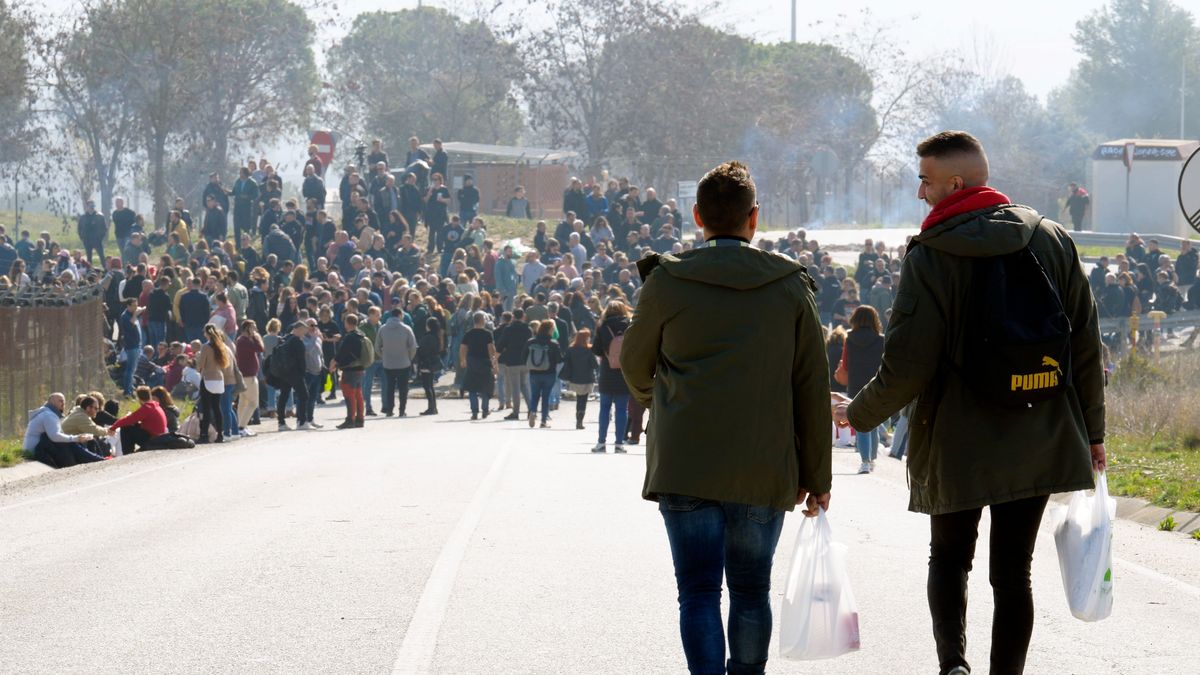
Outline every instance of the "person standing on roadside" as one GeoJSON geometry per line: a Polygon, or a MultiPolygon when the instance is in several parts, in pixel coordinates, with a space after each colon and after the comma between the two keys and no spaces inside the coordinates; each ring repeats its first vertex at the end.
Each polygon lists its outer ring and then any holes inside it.
{"type": "Polygon", "coordinates": [[[1093,471],[1105,470],[1105,416],[1102,353],[1095,303],[1074,244],[1063,228],[989,187],[988,157],[978,140],[966,132],[947,130],[918,144],[921,180],[917,196],[934,208],[908,247],[886,336],[882,367],[851,403],[838,406],[834,416],[858,429],[873,429],[907,405],[909,420],[910,510],[931,515],[928,596],[941,675],[971,673],[965,656],[967,585],[983,506],[990,506],[991,532],[989,575],[995,600],[990,661],[991,673],[1021,673],[1035,622],[1030,570],[1039,525],[1050,494],[1093,488],[1093,471]],[[996,388],[983,388],[992,365],[1006,353],[1002,334],[995,330],[981,348],[982,335],[971,327],[992,321],[980,312],[980,291],[989,291],[995,265],[1011,265],[1024,258],[1029,272],[1020,279],[1041,279],[1042,293],[1023,293],[1004,322],[1022,318],[1022,308],[1045,305],[1065,318],[1061,345],[1067,356],[1042,358],[1046,373],[1013,373],[1011,393],[1005,376],[996,388]],[[1040,401],[1015,405],[996,396],[1022,394],[1026,383],[1036,389],[1058,388],[1040,401]]]}
{"type": "Polygon", "coordinates": [[[306,374],[307,359],[305,337],[309,331],[309,326],[303,321],[292,324],[289,334],[271,352],[272,372],[277,379],[278,386],[276,417],[279,431],[286,431],[290,429],[286,422],[286,414],[290,395],[294,395],[294,404],[298,430],[310,430],[308,412],[310,408],[306,374]]]}
{"type": "Polygon", "coordinates": [[[620,352],[621,371],[633,395],[650,410],[653,422],[647,445],[647,470],[642,496],[658,502],[672,551],[679,594],[680,628],[689,670],[693,673],[765,673],[772,622],[770,587],[772,561],[786,511],[806,503],[805,515],[814,516],[830,505],[831,461],[828,367],[815,298],[816,285],[801,265],[791,259],[751,247],[759,212],[754,183],[746,166],[735,161],[718,166],[700,179],[693,216],[706,241],[699,248],[676,255],[649,256],[638,263],[644,283],[632,323],[625,332],[620,352]],[[729,581],[729,660],[721,611],[722,577],[729,581]]]}

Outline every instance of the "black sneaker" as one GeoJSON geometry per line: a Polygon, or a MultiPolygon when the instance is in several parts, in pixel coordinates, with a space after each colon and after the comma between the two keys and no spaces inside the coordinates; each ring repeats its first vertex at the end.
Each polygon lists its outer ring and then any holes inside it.
{"type": "Polygon", "coordinates": [[[521,419],[519,413],[513,413],[508,415],[503,418],[505,420],[512,421],[521,419]]]}
{"type": "Polygon", "coordinates": [[[419,414],[422,416],[436,415],[437,411],[433,409],[428,409],[425,411],[423,411],[419,414]]]}
{"type": "Polygon", "coordinates": [[[394,416],[394,413],[390,411],[388,411],[384,413],[384,416],[389,418],[394,416]]]}
{"type": "Polygon", "coordinates": [[[479,417],[478,413],[472,413],[471,416],[471,421],[475,421],[479,419],[479,417]]]}
{"type": "Polygon", "coordinates": [[[356,428],[355,420],[348,418],[342,422],[344,423],[338,424],[335,428],[340,430],[356,428]]]}
{"type": "Polygon", "coordinates": [[[484,419],[488,418],[489,414],[490,414],[489,410],[485,409],[482,413],[482,418],[484,419]]]}
{"type": "Polygon", "coordinates": [[[372,417],[378,415],[372,410],[366,410],[365,412],[365,416],[372,417]]]}

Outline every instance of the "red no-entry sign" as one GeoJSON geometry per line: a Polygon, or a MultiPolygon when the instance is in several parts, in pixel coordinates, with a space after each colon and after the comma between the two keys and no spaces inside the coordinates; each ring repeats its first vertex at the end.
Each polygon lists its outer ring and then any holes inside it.
{"type": "Polygon", "coordinates": [[[336,141],[332,133],[325,130],[318,130],[311,133],[309,142],[317,147],[317,155],[325,167],[329,167],[332,161],[334,153],[336,141]]]}

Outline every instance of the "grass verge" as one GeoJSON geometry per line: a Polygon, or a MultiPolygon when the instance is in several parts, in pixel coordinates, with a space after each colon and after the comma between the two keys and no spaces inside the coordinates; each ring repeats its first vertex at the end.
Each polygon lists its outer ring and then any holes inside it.
{"type": "Polygon", "coordinates": [[[1111,494],[1141,498],[1161,507],[1200,512],[1200,420],[1194,412],[1200,404],[1200,356],[1193,352],[1164,357],[1158,365],[1137,357],[1122,360],[1107,394],[1108,418],[1108,483],[1111,494]]]}

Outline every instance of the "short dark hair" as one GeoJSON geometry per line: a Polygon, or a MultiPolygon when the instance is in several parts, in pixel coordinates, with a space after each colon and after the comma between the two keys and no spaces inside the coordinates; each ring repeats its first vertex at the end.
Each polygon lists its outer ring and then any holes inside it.
{"type": "Polygon", "coordinates": [[[756,187],[746,165],[735,160],[723,164],[709,171],[699,182],[696,192],[696,204],[705,229],[714,233],[730,233],[742,227],[757,204],[756,187]]]}
{"type": "Polygon", "coordinates": [[[978,139],[966,131],[944,131],[927,138],[919,143],[917,147],[917,155],[922,158],[930,157],[939,158],[961,154],[973,154],[986,156],[982,145],[978,139]]]}

